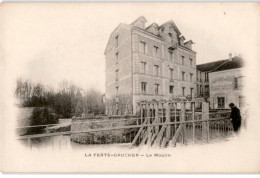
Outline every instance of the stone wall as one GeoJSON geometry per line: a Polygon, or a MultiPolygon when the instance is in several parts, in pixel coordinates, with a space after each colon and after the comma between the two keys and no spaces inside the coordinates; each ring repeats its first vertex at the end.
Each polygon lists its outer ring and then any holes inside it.
{"type": "MultiPolygon", "coordinates": [[[[82,144],[101,144],[122,143],[130,143],[132,138],[127,135],[131,134],[132,132],[136,132],[138,128],[134,129],[126,129],[110,130],[91,132],[76,134],[71,134],[71,141],[82,144]]],[[[129,125],[133,125],[135,121],[127,121],[127,119],[134,118],[134,116],[125,116],[121,117],[117,116],[88,116],[84,118],[73,118],[72,121],[71,127],[71,131],[84,131],[86,130],[106,128],[113,127],[117,127],[129,125]]]]}

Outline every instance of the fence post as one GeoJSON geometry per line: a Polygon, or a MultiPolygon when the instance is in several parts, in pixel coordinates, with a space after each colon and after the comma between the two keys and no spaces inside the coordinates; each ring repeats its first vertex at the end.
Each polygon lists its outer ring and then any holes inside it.
{"type": "Polygon", "coordinates": [[[203,122],[202,123],[202,131],[203,139],[207,140],[208,143],[209,141],[209,103],[207,102],[202,102],[202,120],[207,120],[203,122]]]}
{"type": "MultiPolygon", "coordinates": [[[[169,102],[166,102],[166,122],[170,122],[170,111],[169,102]]],[[[166,130],[166,139],[169,140],[170,140],[171,136],[171,128],[170,124],[168,124],[166,130]]]]}
{"type": "Polygon", "coordinates": [[[140,115],[140,120],[139,124],[142,124],[143,122],[143,105],[144,104],[140,103],[140,111],[141,117],[140,115]]]}
{"type": "Polygon", "coordinates": [[[185,102],[182,100],[180,104],[181,104],[181,119],[180,120],[184,123],[180,123],[183,124],[182,139],[182,143],[185,144],[186,142],[186,137],[185,139],[186,135],[186,124],[183,122],[185,121],[186,109],[185,102]]]}
{"type": "MultiPolygon", "coordinates": [[[[155,117],[156,123],[159,123],[159,118],[158,115],[159,117],[158,112],[158,104],[156,101],[155,106],[155,117]]],[[[157,135],[159,132],[159,125],[155,127],[155,134],[157,135]]]]}
{"type": "Polygon", "coordinates": [[[148,101],[147,104],[147,119],[148,123],[147,134],[148,138],[147,143],[149,148],[151,145],[151,128],[150,123],[151,119],[150,110],[150,105],[148,101]]]}
{"type": "Polygon", "coordinates": [[[46,133],[49,133],[49,126],[46,126],[46,133]]]}
{"type": "Polygon", "coordinates": [[[175,123],[174,125],[175,129],[174,131],[176,132],[177,126],[176,124],[177,120],[177,103],[174,104],[175,114],[175,121],[174,119],[175,123]]]}
{"type": "Polygon", "coordinates": [[[191,103],[192,107],[192,114],[193,128],[193,142],[195,142],[195,121],[194,123],[195,119],[195,102],[193,102],[191,103]]]}

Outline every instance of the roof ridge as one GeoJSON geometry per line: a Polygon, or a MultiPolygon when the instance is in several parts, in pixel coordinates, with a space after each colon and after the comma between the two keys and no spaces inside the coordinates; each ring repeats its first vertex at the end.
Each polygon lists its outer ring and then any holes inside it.
{"type": "Polygon", "coordinates": [[[223,60],[219,60],[205,63],[201,64],[198,64],[195,66],[199,66],[211,64],[223,61],[224,62],[229,59],[221,59],[223,60]]]}
{"type": "Polygon", "coordinates": [[[158,24],[154,22],[155,23],[152,23],[144,29],[146,30],[152,26],[153,25],[157,25],[158,28],[160,26],[158,24]]]}
{"type": "Polygon", "coordinates": [[[211,72],[219,68],[228,62],[230,61],[228,59],[220,65],[213,69],[209,71],[206,72],[211,72]]]}

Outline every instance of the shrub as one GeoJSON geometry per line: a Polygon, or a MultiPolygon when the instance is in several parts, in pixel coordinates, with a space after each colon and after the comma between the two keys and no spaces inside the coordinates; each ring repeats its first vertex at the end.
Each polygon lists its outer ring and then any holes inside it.
{"type": "MultiPolygon", "coordinates": [[[[31,120],[31,124],[29,125],[34,126],[39,125],[56,124],[58,122],[58,118],[50,112],[50,108],[46,107],[42,107],[44,108],[34,108],[32,115],[30,119],[31,120]]],[[[43,133],[45,127],[32,127],[27,130],[27,134],[38,134],[43,133]]]]}

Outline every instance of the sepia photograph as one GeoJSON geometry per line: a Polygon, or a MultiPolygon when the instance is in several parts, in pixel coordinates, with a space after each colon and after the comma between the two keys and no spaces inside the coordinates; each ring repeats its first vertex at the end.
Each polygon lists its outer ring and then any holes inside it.
{"type": "Polygon", "coordinates": [[[259,96],[259,70],[260,4],[256,2],[130,2],[102,2],[66,3],[2,3],[0,7],[0,21],[1,113],[1,150],[1,172],[132,172],[219,173],[255,173],[260,171],[259,96]]]}

